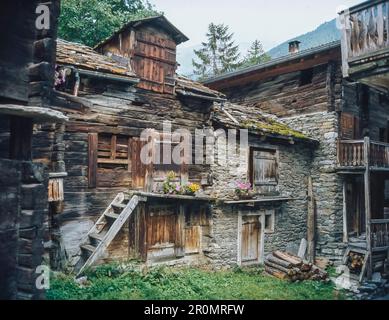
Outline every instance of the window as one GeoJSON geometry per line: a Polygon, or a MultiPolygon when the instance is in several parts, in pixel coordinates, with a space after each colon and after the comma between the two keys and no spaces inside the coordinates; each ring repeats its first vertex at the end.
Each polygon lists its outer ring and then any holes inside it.
{"type": "Polygon", "coordinates": [[[91,133],[89,136],[89,165],[88,170],[89,186],[90,188],[101,187],[130,187],[132,179],[131,174],[131,155],[130,148],[131,139],[126,136],[110,134],[101,134],[91,133]]]}
{"type": "Polygon", "coordinates": [[[276,150],[252,149],[251,152],[250,175],[252,184],[254,188],[262,186],[276,186],[278,183],[278,173],[277,158],[277,154],[276,150]]]}
{"type": "Polygon", "coordinates": [[[275,229],[275,210],[266,210],[265,213],[265,233],[274,233],[275,229]]]}
{"type": "Polygon", "coordinates": [[[300,86],[304,86],[312,83],[313,79],[313,68],[301,71],[300,78],[300,86]]]}

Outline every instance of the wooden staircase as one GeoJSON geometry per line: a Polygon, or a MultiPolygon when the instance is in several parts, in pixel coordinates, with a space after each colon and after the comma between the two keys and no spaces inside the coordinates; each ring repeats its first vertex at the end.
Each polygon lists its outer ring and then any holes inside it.
{"type": "Polygon", "coordinates": [[[86,238],[82,245],[80,245],[81,255],[79,262],[77,263],[76,270],[78,270],[77,276],[81,275],[85,270],[87,268],[94,264],[102,255],[126,222],[137,207],[141,199],[138,195],[127,196],[123,193],[119,193],[106,209],[88,233],[86,238]]]}

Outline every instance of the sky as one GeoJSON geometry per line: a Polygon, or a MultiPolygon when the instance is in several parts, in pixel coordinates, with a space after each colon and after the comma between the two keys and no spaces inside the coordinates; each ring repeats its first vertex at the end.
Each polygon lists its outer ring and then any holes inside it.
{"type": "Polygon", "coordinates": [[[321,24],[336,17],[339,8],[346,8],[362,2],[361,0],[261,0],[149,0],[159,11],[163,11],[168,19],[191,40],[181,45],[181,47],[191,47],[200,44],[205,38],[207,27],[211,22],[228,24],[234,33],[237,43],[251,42],[258,38],[263,44],[266,51],[289,39],[313,30],[321,24]]]}

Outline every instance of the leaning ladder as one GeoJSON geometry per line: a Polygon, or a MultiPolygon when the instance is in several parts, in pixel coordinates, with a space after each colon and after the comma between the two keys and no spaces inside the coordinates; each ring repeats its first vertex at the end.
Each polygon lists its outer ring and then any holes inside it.
{"type": "Polygon", "coordinates": [[[93,265],[102,255],[118,233],[134,211],[138,205],[140,199],[137,195],[133,195],[130,200],[131,201],[126,200],[124,193],[119,193],[106,209],[88,233],[84,243],[80,245],[81,253],[81,262],[83,262],[80,269],[77,274],[77,276],[81,275],[85,270],[87,268],[93,265]]]}

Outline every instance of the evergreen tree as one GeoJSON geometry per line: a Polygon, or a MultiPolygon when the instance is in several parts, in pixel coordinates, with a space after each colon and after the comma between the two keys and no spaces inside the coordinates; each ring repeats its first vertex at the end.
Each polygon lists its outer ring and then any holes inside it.
{"type": "Polygon", "coordinates": [[[61,0],[61,14],[59,20],[59,27],[58,29],[59,37],[69,41],[79,42],[91,46],[93,46],[109,36],[127,22],[131,20],[159,14],[147,0],[61,0]]]}
{"type": "Polygon", "coordinates": [[[242,63],[242,67],[245,67],[255,65],[266,62],[272,59],[271,58],[271,57],[265,53],[263,47],[262,43],[258,40],[255,40],[252,44],[247,54],[242,63]]]}
{"type": "Polygon", "coordinates": [[[229,27],[223,24],[218,25],[211,23],[208,28],[208,31],[206,35],[207,41],[202,43],[202,48],[198,50],[194,50],[196,57],[196,61],[194,58],[192,63],[194,68],[194,73],[202,79],[235,70],[240,66],[239,57],[239,46],[237,46],[233,40],[233,33],[229,33],[229,27]]]}

